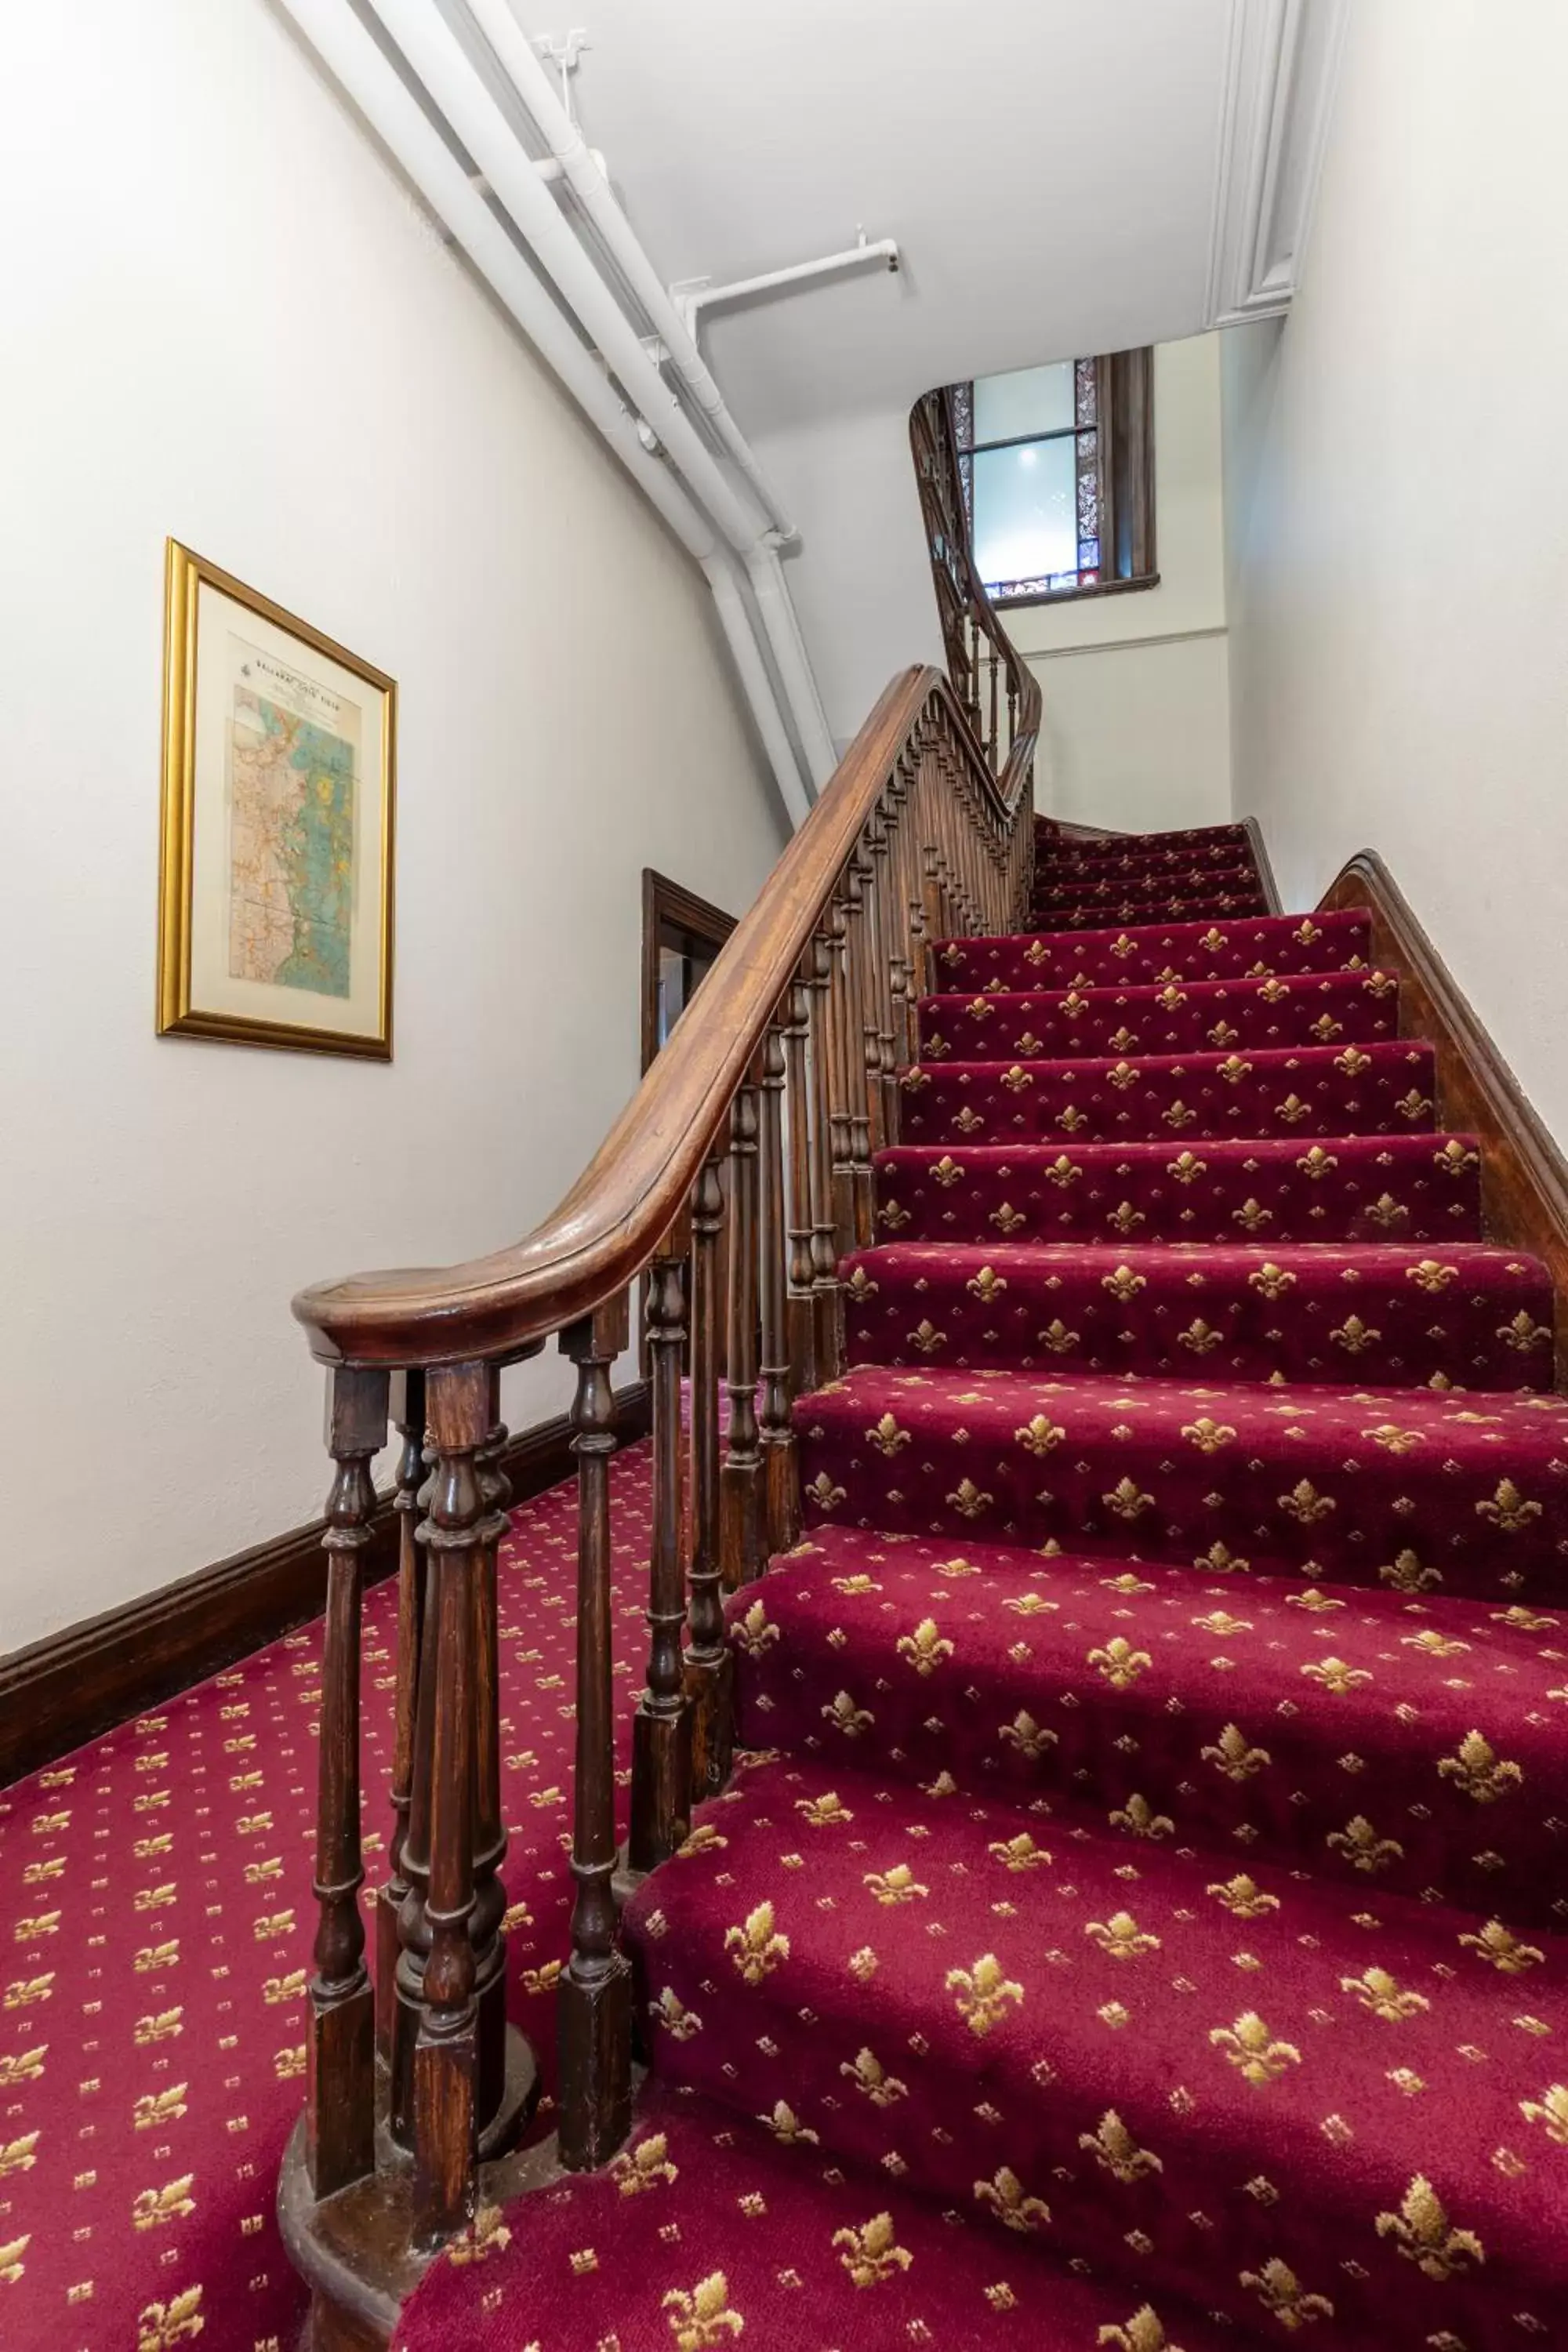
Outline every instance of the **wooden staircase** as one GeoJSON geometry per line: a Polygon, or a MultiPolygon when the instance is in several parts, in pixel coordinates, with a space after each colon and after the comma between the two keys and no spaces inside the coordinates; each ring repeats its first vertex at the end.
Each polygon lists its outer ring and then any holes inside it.
{"type": "Polygon", "coordinates": [[[950,430],[937,399],[916,410],[913,443],[951,669],[895,679],[595,1161],[550,1220],[517,1246],[457,1268],[322,1285],[295,1303],[329,1378],[332,1484],[308,2100],[279,2194],[318,2347],[479,2342],[494,2352],[913,2344],[1202,2352],[1300,2333],[1486,2352],[1551,2338],[1568,2205],[1562,1840],[1568,1832],[1568,1721],[1562,1706],[1568,1425],[1552,1389],[1568,1181],[1386,878],[1364,863],[1314,916],[1282,916],[1254,831],[1075,839],[1033,815],[1038,696],[972,572],[950,430]],[[557,2131],[522,2146],[537,2091],[534,2057],[507,2023],[496,1550],[506,1524],[499,1371],[555,1339],[575,1370],[580,1506],[572,1947],[559,1981],[557,2131]],[[617,1847],[609,1601],[613,1366],[626,1344],[628,1286],[646,1272],[653,1424],[647,1669],[630,1754],[630,1835],[617,1847]],[[373,1975],[361,1919],[357,1574],[388,1419],[403,1433],[397,1742],[373,1975]]]}

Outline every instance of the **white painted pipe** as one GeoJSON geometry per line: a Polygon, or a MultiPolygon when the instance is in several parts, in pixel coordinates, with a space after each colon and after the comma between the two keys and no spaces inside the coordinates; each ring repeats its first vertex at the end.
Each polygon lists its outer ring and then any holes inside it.
{"type": "Polygon", "coordinates": [[[762,657],[752,622],[728,555],[718,550],[701,563],[713,594],[718,614],[790,821],[797,828],[809,814],[810,801],[801,779],[796,755],[780,710],[776,694],[762,657]]]}
{"type": "Polygon", "coordinates": [[[616,200],[600,154],[587,146],[579,128],[558,96],[553,82],[506,0],[468,0],[469,9],[581,205],[668,352],[671,364],[757,498],[773,526],[788,541],[797,537],[787,511],[732,416],[684,320],[616,200]]]}
{"type": "Polygon", "coordinates": [[[717,286],[694,286],[680,295],[679,305],[689,325],[693,329],[702,310],[850,271],[879,260],[890,271],[897,271],[900,265],[900,247],[892,237],[868,242],[862,236],[856,246],[826,257],[717,286]]]}
{"type": "Polygon", "coordinates": [[[805,796],[793,751],[729,563],[712,527],[663,463],[648,457],[635,424],[599,368],[369,33],[343,0],[282,0],[300,30],[379,139],[399,163],[425,200],[463,247],[469,259],[708,577],[741,678],[792,818],[803,816],[805,796]]]}
{"type": "Polygon", "coordinates": [[[837,753],[776,549],[764,538],[756,541],[745,558],[746,568],[816,789],[820,793],[838,765],[837,753]]]}
{"type": "Polygon", "coordinates": [[[760,529],[643,349],[638,333],[568,225],[496,102],[482,83],[453,32],[428,0],[370,0],[374,11],[559,290],[675,462],[684,480],[736,552],[746,555],[760,529]]]}

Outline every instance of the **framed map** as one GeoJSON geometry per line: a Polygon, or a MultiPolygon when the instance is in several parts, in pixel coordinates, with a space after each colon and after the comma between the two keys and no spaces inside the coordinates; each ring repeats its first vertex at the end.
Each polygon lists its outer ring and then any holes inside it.
{"type": "Polygon", "coordinates": [[[395,686],[392,679],[173,540],[167,548],[158,1030],[256,1045],[391,1058],[395,686]]]}

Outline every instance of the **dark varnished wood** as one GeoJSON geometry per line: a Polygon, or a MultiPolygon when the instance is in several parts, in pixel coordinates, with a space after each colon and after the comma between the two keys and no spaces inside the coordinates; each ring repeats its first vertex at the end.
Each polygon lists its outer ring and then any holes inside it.
{"type": "Polygon", "coordinates": [[[509,1433],[500,1418],[500,1371],[490,1367],[490,1424],[475,1461],[484,1511],[478,1528],[479,1552],[472,1580],[473,1627],[471,1698],[474,1744],[473,1911],[471,1923],[478,2022],[477,2119],[481,2137],[500,2107],[505,2064],[506,2002],[505,1889],[500,1875],[507,1847],[502,1811],[500,1696],[498,1552],[507,1528],[510,1489],[502,1466],[509,1433]]]}
{"type": "MultiPolygon", "coordinates": [[[[905,672],[886,691],[810,815],[785,848],[761,898],[738,926],[703,984],[704,1018],[679,1025],[591,1164],[553,1213],[523,1242],[456,1267],[361,1276],[309,1288],[293,1304],[319,1359],[398,1366],[504,1357],[556,1330],[636,1278],[680,1209],[836,881],[858,845],[868,816],[916,721],[931,714],[943,729],[975,799],[1023,871],[1027,791],[1039,706],[1038,690],[1026,671],[1025,723],[1000,781],[987,768],[947,679],[931,668],[905,672]]],[[[1008,915],[1021,908],[1021,891],[1008,887],[1008,915]]]]}
{"type": "MultiPolygon", "coordinates": [[[[436,2246],[471,2221],[476,2208],[479,2111],[479,2029],[474,1940],[475,1629],[489,1513],[479,1457],[493,1423],[493,1373],[486,1363],[468,1363],[433,1370],[426,1387],[429,1435],[435,1458],[433,1495],[424,1534],[432,1570],[430,1648],[434,1660],[434,1717],[430,1750],[429,1836],[426,1906],[429,1948],[424,1963],[419,2022],[413,2053],[414,2236],[419,2247],[436,2246]]],[[[410,1860],[418,1817],[411,1811],[410,1860]]]]}
{"type": "MultiPolygon", "coordinates": [[[[571,1958],[558,1983],[561,2166],[598,2166],[626,2139],[631,2116],[632,1979],[617,1943],[608,1464],[616,1444],[610,1369],[626,1340],[628,1293],[648,1275],[648,1362],[657,1396],[648,1675],[635,1731],[629,1879],[679,1849],[697,1798],[724,1787],[735,1727],[723,1599],[799,1529],[793,1402],[798,1383],[836,1376],[843,1355],[837,1255],[875,1234],[874,1153],[898,1134],[897,1066],[915,1045],[910,1013],[929,937],[1016,923],[1026,901],[1033,855],[1030,772],[1040,698],[975,586],[959,618],[967,658],[960,692],[930,671],[895,681],[747,918],[737,928],[596,1159],[552,1218],[518,1246],[447,1271],[361,1277],[304,1294],[295,1304],[318,1355],[360,1380],[399,1367],[403,1502],[422,1492],[422,1557],[403,1562],[392,1876],[382,1908],[396,1933],[395,1997],[383,2021],[388,2135],[372,2179],[381,2214],[402,2212],[402,2261],[416,2263],[473,2221],[483,2167],[515,2126],[510,2038],[500,2025],[504,1962],[496,1565],[507,1500],[499,1373],[556,1331],[579,1376],[572,1417],[579,1496],[571,1958]],[[684,1339],[690,1367],[690,1477],[680,1478],[679,1374],[684,1339]],[[407,2195],[384,2194],[401,2166],[407,2195]]],[[[341,1776],[322,1787],[322,1896],[334,1990],[353,1996],[363,1973],[341,1776]]],[[[374,1499],[358,1478],[339,1518],[369,1521],[374,1499]]],[[[315,2199],[310,2237],[318,2255],[335,2200],[315,2199]]],[[[966,595],[966,555],[953,554],[947,578],[966,595]]],[[[358,1648],[346,1612],[338,1649],[358,1648]]]]}
{"type": "Polygon", "coordinates": [[[691,1716],[692,1792],[694,1801],[721,1787],[729,1773],[731,1659],[724,1637],[720,1515],[721,1502],[717,1357],[718,1331],[722,1305],[718,1278],[718,1243],[723,1218],[723,1197],[717,1163],[710,1160],[700,1173],[691,1203],[690,1447],[690,1551],[686,1685],[691,1716]]]}
{"type": "Polygon", "coordinates": [[[1437,1117],[1444,1126],[1478,1136],[1481,1145],[1482,1223],[1488,1238],[1539,1255],[1550,1271],[1557,1302],[1555,1386],[1568,1391],[1568,1164],[1376,852],[1365,849],[1347,862],[1320,901],[1320,908],[1365,908],[1373,918],[1373,956],[1376,966],[1400,975],[1400,1034],[1426,1040],[1434,1046],[1437,1076],[1437,1117]]]}
{"type": "Polygon", "coordinates": [[[327,1448],[337,1467],[327,1511],[328,1601],[323,1646],[314,1895],[319,1913],[310,1997],[306,2114],[306,2160],[314,2194],[323,2200],[373,2170],[374,2011],[358,1894],[363,1882],[360,1819],[360,1721],[359,1700],[362,1559],[376,1500],[370,1465],[385,1442],[389,1387],[385,1374],[339,1369],[329,1378],[327,1448]]]}
{"type": "Polygon", "coordinates": [[[642,951],[640,1014],[641,1069],[646,1074],[658,1052],[658,1024],[659,951],[678,933],[709,947],[715,955],[735,929],[735,918],[657,870],[646,866],[642,873],[642,951]]]}
{"type": "Polygon", "coordinates": [[[817,1377],[814,1308],[812,1130],[814,1109],[809,1061],[810,992],[804,967],[790,987],[781,1033],[784,1075],[784,1113],[787,1152],[785,1172],[786,1257],[785,1337],[792,1388],[799,1394],[816,1385],[817,1377]]]}
{"type": "Polygon", "coordinates": [[[812,1225],[812,1265],[814,1378],[818,1383],[837,1377],[841,1367],[841,1301],[837,1275],[838,1204],[837,1200],[835,1128],[830,1108],[835,1062],[831,995],[832,955],[828,934],[820,930],[813,939],[805,968],[809,976],[807,1072],[810,1091],[808,1177],[812,1225]]]}
{"type": "Polygon", "coordinates": [[[1266,907],[1270,913],[1282,912],[1282,903],[1260,824],[1256,816],[1248,816],[1244,823],[1266,907]]]}
{"type": "Polygon", "coordinates": [[[562,1351],[578,1369],[574,1417],[579,1475],[576,1727],[572,1872],[577,1889],[570,1927],[570,1958],[558,1987],[560,2161],[569,2169],[589,2169],[605,2162],[626,2137],[631,2121],[631,1972],[616,1944],[616,1911],[612,1884],[616,1864],[609,1461],[616,1445],[610,1367],[628,1342],[628,1307],[624,1295],[562,1334],[562,1351]]]}
{"type": "Polygon", "coordinates": [[[690,1720],[686,1705],[682,1640],[686,1619],[685,1570],[681,1547],[682,1497],[680,1376],[685,1343],[684,1265],[677,1246],[656,1257],[649,1274],[647,1329],[653,1417],[650,1587],[647,1617],[650,1643],[647,1679],[634,1724],[631,1811],[626,1864],[632,1873],[645,1873],[673,1853],[689,1830],[691,1777],[690,1720]]]}
{"type": "Polygon", "coordinates": [[[750,1081],[741,1087],[732,1108],[730,1158],[730,1239],[727,1293],[726,1387],[729,1411],[726,1451],[721,1473],[721,1559],[724,1588],[732,1591],[759,1571],[762,1556],[762,1463],[756,1407],[758,1284],[759,1138],[758,1088],[750,1081]]]}
{"type": "Polygon", "coordinates": [[[762,1469],[763,1531],[755,1570],[760,1570],[765,1556],[789,1547],[799,1533],[800,1508],[792,1413],[791,1351],[786,1307],[786,1261],[792,1251],[785,1231],[784,1106],[785,1088],[785,1054],[783,1035],[777,1024],[769,1029],[763,1046],[759,1100],[759,1438],[762,1469]]]}
{"type": "Polygon", "coordinates": [[[378,2058],[389,2065],[393,2052],[399,1912],[410,1888],[402,1869],[412,1787],[416,1704],[424,1633],[426,1572],[416,1537],[424,1481],[425,1382],[422,1371],[394,1374],[390,1411],[402,1442],[393,1501],[398,1541],[398,1601],[393,1767],[389,1791],[393,1818],[388,1855],[388,1877],[377,1893],[376,2039],[378,2058]]]}

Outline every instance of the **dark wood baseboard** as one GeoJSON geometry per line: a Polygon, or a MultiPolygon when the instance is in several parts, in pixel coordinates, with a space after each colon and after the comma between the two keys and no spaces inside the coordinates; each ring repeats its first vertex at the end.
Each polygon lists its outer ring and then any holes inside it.
{"type": "Polygon", "coordinates": [[[1242,821],[1247,833],[1268,913],[1283,912],[1282,901],[1268,856],[1260,823],[1256,816],[1250,815],[1242,821]]]}
{"type": "MultiPolygon", "coordinates": [[[[0,1786],[21,1777],[284,1634],[321,1612],[325,1596],[324,1521],[316,1519],[0,1659],[0,1786]]],[[[502,1461],[515,1500],[523,1501],[574,1474],[571,1425],[563,1414],[512,1436],[502,1461]]],[[[377,1581],[396,1569],[396,1527],[389,1501],[377,1510],[365,1561],[367,1580],[377,1581]]],[[[646,1434],[650,1424],[649,1390],[641,1381],[617,1391],[617,1433],[624,1444],[646,1434]]]]}
{"type": "Polygon", "coordinates": [[[1365,908],[1373,918],[1373,960],[1402,978],[1400,1034],[1428,1041],[1436,1051],[1438,1119],[1444,1126],[1478,1136],[1482,1145],[1482,1209],[1485,1237],[1541,1257],[1551,1273],[1556,1299],[1556,1388],[1568,1391],[1568,1164],[1377,854],[1364,849],[1347,863],[1321,898],[1321,908],[1365,908]]]}

